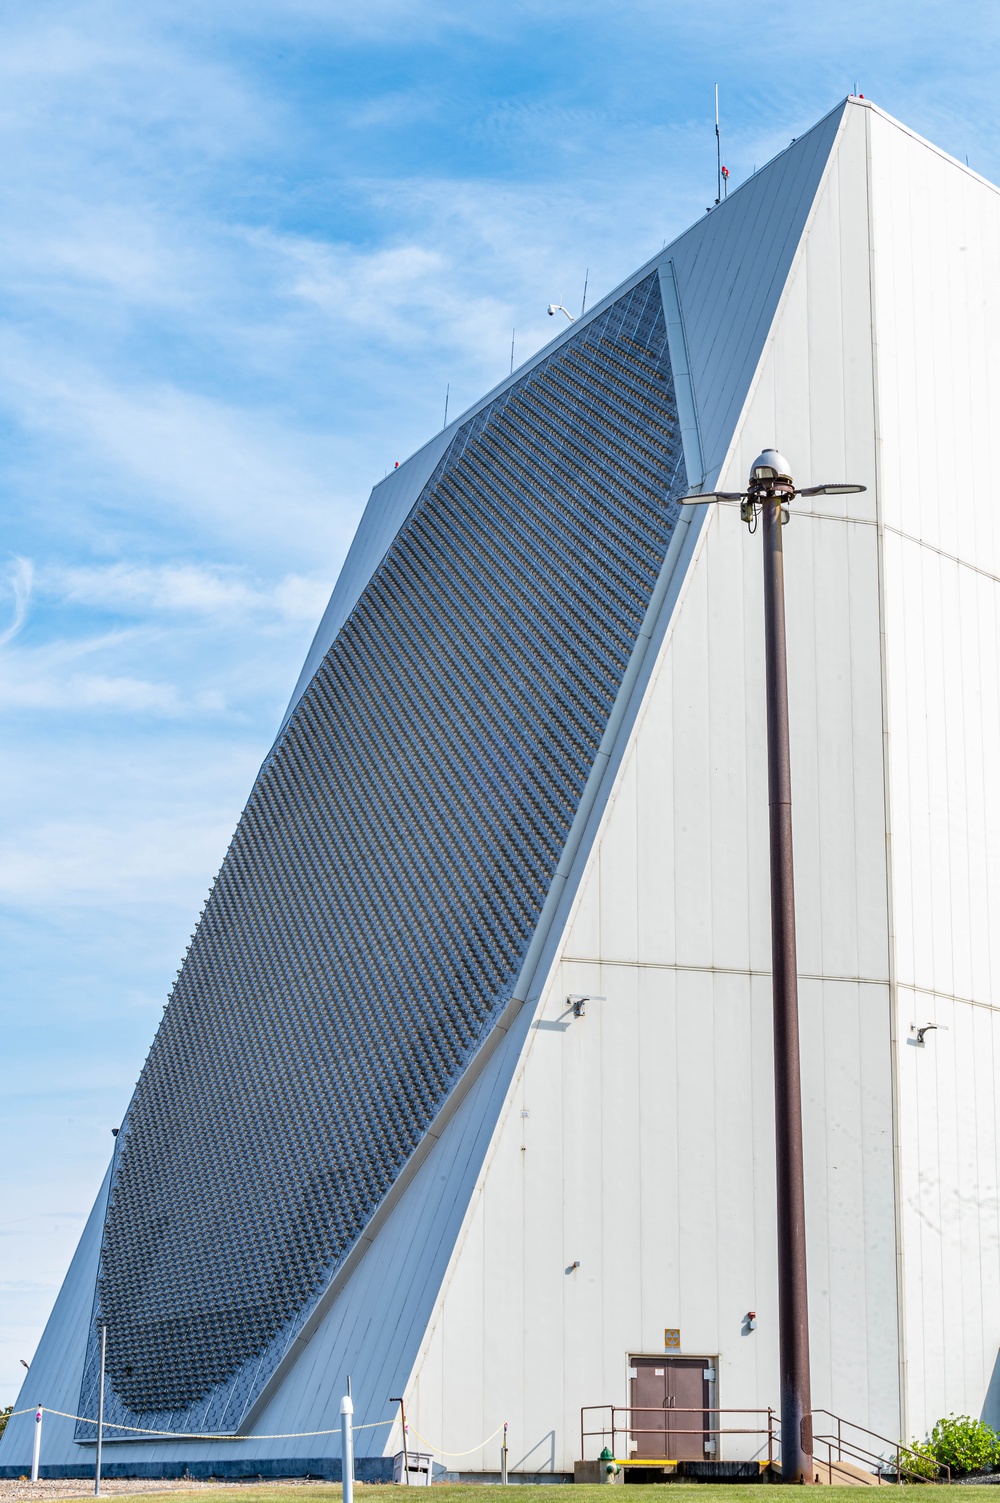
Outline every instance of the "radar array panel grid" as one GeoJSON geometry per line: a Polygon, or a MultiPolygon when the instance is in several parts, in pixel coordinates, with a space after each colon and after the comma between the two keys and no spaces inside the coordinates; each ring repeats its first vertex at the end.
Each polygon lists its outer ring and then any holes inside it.
{"type": "Polygon", "coordinates": [[[108,1326],[108,1422],[168,1430],[229,1431],[238,1425],[414,1150],[512,993],[646,613],[686,487],[660,294],[654,274],[582,327],[461,427],[335,641],[258,777],[195,934],[119,1135],[80,1410],[96,1414],[97,1325],[108,1326]]]}

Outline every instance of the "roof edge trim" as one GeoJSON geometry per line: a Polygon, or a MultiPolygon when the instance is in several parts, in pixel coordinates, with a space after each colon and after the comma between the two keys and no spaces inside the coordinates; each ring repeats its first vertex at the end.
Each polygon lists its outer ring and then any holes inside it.
{"type": "Polygon", "coordinates": [[[704,464],[696,401],[692,382],[683,319],[674,270],[673,260],[669,259],[659,266],[659,278],[666,319],[667,340],[689,487],[695,489],[700,488],[704,481],[704,464]]]}

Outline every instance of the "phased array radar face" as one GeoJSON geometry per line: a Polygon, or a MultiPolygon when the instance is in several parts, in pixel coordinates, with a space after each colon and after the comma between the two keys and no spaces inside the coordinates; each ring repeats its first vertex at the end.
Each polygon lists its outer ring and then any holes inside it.
{"type": "MultiPolygon", "coordinates": [[[[654,273],[573,334],[460,429],[337,637],[256,782],[170,1000],[118,1140],[93,1321],[108,1326],[108,1422],[168,1430],[229,1431],[241,1422],[511,996],[637,639],[687,489],[658,281],[654,273]]],[[[92,1329],[79,1412],[96,1413],[98,1343],[92,1329]]]]}

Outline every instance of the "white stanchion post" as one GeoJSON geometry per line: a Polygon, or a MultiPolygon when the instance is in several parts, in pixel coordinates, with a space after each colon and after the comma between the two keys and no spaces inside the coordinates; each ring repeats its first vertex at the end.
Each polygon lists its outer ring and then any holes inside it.
{"type": "Polygon", "coordinates": [[[342,1438],[342,1495],[343,1503],[353,1503],[354,1467],[353,1440],[353,1401],[349,1394],[342,1398],[340,1407],[342,1438]]]}
{"type": "Polygon", "coordinates": [[[107,1327],[105,1323],[101,1325],[100,1365],[97,1434],[95,1466],[95,1481],[94,1492],[95,1496],[100,1496],[102,1461],[106,1362],[106,1349],[107,1327]]]}
{"type": "Polygon", "coordinates": [[[35,1425],[31,1473],[31,1482],[38,1482],[41,1442],[43,1409],[39,1404],[35,1416],[35,1425]]]}

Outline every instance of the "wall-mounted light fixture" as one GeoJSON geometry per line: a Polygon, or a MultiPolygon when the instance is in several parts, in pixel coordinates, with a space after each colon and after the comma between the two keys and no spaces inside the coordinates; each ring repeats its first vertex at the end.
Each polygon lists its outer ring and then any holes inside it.
{"type": "Polygon", "coordinates": [[[588,1001],[602,1001],[608,998],[594,994],[569,994],[566,999],[567,1003],[572,1009],[574,1016],[579,1018],[585,1016],[585,1006],[588,1001]]]}
{"type": "Polygon", "coordinates": [[[917,1047],[925,1047],[925,1035],[931,1031],[948,1031],[947,1025],[941,1025],[931,1022],[923,1025],[918,1025],[911,1022],[910,1029],[910,1033],[917,1047]]]}

